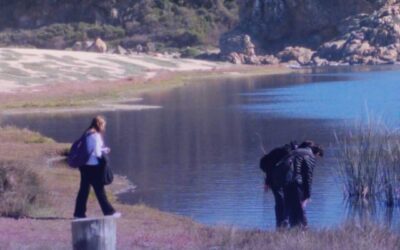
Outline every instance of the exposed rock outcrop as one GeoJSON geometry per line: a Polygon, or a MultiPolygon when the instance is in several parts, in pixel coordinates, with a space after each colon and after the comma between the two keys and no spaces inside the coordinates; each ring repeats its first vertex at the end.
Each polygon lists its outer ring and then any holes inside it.
{"type": "Polygon", "coordinates": [[[243,11],[243,17],[239,29],[246,32],[256,39],[270,47],[282,46],[281,49],[287,44],[292,44],[318,46],[322,42],[332,39],[337,35],[337,28],[341,21],[349,16],[364,13],[371,13],[386,4],[393,3],[395,0],[295,0],[250,0],[243,11]]]}
{"type": "Polygon", "coordinates": [[[96,38],[96,40],[94,41],[79,41],[75,42],[72,48],[72,50],[77,51],[85,51],[102,53],[106,53],[107,51],[107,44],[100,38],[96,38]]]}
{"type": "Polygon", "coordinates": [[[337,61],[342,63],[357,64],[391,64],[397,62],[400,51],[400,4],[386,6],[370,15],[361,14],[347,19],[340,24],[340,34],[337,38],[322,45],[318,48],[316,55],[331,61],[337,61]]]}
{"type": "Polygon", "coordinates": [[[228,35],[224,37],[222,37],[220,41],[221,53],[222,58],[231,62],[235,64],[260,64],[259,58],[256,56],[255,47],[251,40],[250,36],[246,34],[241,35],[237,35],[233,36],[228,35]]]}
{"type": "Polygon", "coordinates": [[[108,52],[107,51],[107,44],[100,38],[96,38],[95,42],[86,50],[88,51],[102,53],[108,52]]]}
{"type": "Polygon", "coordinates": [[[122,55],[126,55],[130,53],[123,47],[119,45],[118,45],[115,50],[114,53],[122,55]]]}
{"type": "Polygon", "coordinates": [[[328,1],[318,0],[292,0],[288,1],[278,0],[258,0],[252,2],[252,12],[247,14],[242,22],[242,26],[238,29],[226,34],[221,41],[221,46],[227,45],[227,50],[221,47],[221,51],[230,51],[232,61],[239,61],[243,63],[255,64],[260,63],[265,64],[286,63],[294,65],[308,66],[368,64],[392,64],[400,61],[400,4],[393,0],[351,0],[347,1],[337,0],[328,1]],[[256,62],[245,60],[239,56],[245,54],[244,43],[239,43],[242,47],[233,45],[233,41],[239,41],[241,36],[240,29],[244,30],[244,24],[248,25],[245,33],[249,32],[257,45],[258,54],[265,54],[269,56],[258,56],[256,62]]]}
{"type": "Polygon", "coordinates": [[[287,47],[282,51],[277,54],[277,56],[280,60],[281,62],[285,62],[296,61],[298,64],[303,65],[309,65],[311,62],[314,52],[310,49],[302,47],[287,47]]]}

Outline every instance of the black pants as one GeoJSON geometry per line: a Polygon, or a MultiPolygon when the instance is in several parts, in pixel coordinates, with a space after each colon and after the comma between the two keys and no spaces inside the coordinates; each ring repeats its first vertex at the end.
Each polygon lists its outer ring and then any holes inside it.
{"type": "Polygon", "coordinates": [[[287,213],[289,217],[289,222],[291,227],[299,226],[306,227],[307,225],[307,220],[305,214],[305,212],[302,206],[302,202],[304,201],[304,197],[302,189],[300,185],[296,183],[291,183],[284,187],[284,194],[285,206],[287,213]]]}
{"type": "Polygon", "coordinates": [[[103,170],[98,166],[83,166],[79,168],[81,176],[80,188],[76,199],[76,203],[74,215],[76,217],[85,217],[87,200],[89,195],[90,187],[91,186],[93,187],[98,201],[104,215],[112,215],[115,211],[111,204],[108,201],[102,180],[103,170]]]}
{"type": "Polygon", "coordinates": [[[287,227],[288,223],[288,217],[287,212],[285,208],[284,192],[283,187],[278,187],[280,188],[271,188],[274,196],[275,202],[275,207],[276,227],[278,228],[282,228],[287,227]]]}

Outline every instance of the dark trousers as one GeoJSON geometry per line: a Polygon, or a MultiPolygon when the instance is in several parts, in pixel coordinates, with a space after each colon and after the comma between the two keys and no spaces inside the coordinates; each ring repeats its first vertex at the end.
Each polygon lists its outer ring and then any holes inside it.
{"type": "Polygon", "coordinates": [[[283,187],[279,187],[281,188],[271,188],[274,196],[275,202],[275,207],[276,227],[278,228],[282,228],[287,227],[288,223],[288,218],[287,213],[285,207],[284,192],[283,187]]]}
{"type": "Polygon", "coordinates": [[[85,217],[87,200],[89,195],[90,187],[91,186],[93,187],[98,201],[104,215],[112,215],[115,211],[111,204],[109,202],[107,198],[103,183],[102,182],[103,171],[101,167],[97,166],[83,166],[79,168],[81,177],[80,188],[77,196],[76,201],[74,216],[77,217],[85,217]]]}
{"type": "Polygon", "coordinates": [[[302,189],[300,185],[296,183],[291,183],[284,187],[284,194],[285,206],[289,219],[290,226],[293,227],[297,226],[306,227],[307,225],[307,220],[305,214],[305,212],[302,206],[302,202],[304,201],[304,197],[302,189]]]}

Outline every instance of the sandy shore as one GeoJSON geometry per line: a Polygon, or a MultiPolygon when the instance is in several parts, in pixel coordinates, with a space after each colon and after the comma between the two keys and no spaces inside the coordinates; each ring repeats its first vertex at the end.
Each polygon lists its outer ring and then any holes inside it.
{"type": "Polygon", "coordinates": [[[82,82],[105,80],[115,80],[122,79],[129,76],[139,75],[149,79],[155,76],[157,71],[182,71],[205,70],[227,67],[228,64],[208,62],[204,61],[187,59],[175,59],[171,57],[163,56],[135,55],[137,54],[126,56],[122,55],[85,52],[33,49],[22,49],[0,48],[0,92],[16,92],[27,87],[31,87],[66,82],[82,82]]]}
{"type": "Polygon", "coordinates": [[[283,66],[237,66],[225,63],[188,59],[177,59],[166,56],[134,55],[126,56],[122,55],[82,52],[47,50],[2,48],[0,52],[0,100],[1,98],[0,109],[3,114],[38,113],[47,112],[81,112],[104,111],[121,109],[138,110],[149,108],[156,108],[133,103],[126,105],[120,103],[122,101],[140,97],[143,92],[152,91],[179,86],[193,82],[193,79],[213,77],[246,77],[252,75],[285,74],[293,71],[283,66]]]}

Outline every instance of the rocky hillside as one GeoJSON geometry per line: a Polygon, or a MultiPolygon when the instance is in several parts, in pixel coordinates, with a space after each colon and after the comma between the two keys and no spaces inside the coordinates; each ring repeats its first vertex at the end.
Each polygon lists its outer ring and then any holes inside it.
{"type": "Polygon", "coordinates": [[[332,0],[328,1],[322,0],[252,0],[242,7],[240,24],[233,30],[223,35],[220,41],[221,49],[224,58],[236,63],[247,63],[251,64],[287,62],[297,65],[353,64],[384,64],[398,62],[400,53],[400,5],[397,0],[332,0]]]}
{"type": "Polygon", "coordinates": [[[244,16],[240,28],[249,32],[252,37],[257,37],[257,40],[267,45],[267,49],[274,45],[283,46],[293,44],[306,44],[309,46],[318,46],[322,42],[335,37],[338,33],[338,26],[341,21],[349,16],[361,13],[371,13],[381,7],[388,2],[393,0],[291,0],[252,0],[243,8],[244,16]]]}
{"type": "Polygon", "coordinates": [[[200,45],[217,45],[220,34],[231,29],[238,23],[238,3],[234,0],[101,0],[0,0],[0,46],[8,45],[33,46],[43,48],[61,48],[71,47],[76,40],[93,39],[98,36],[113,44],[120,44],[127,48],[150,42],[159,47],[180,47],[200,45]]]}

